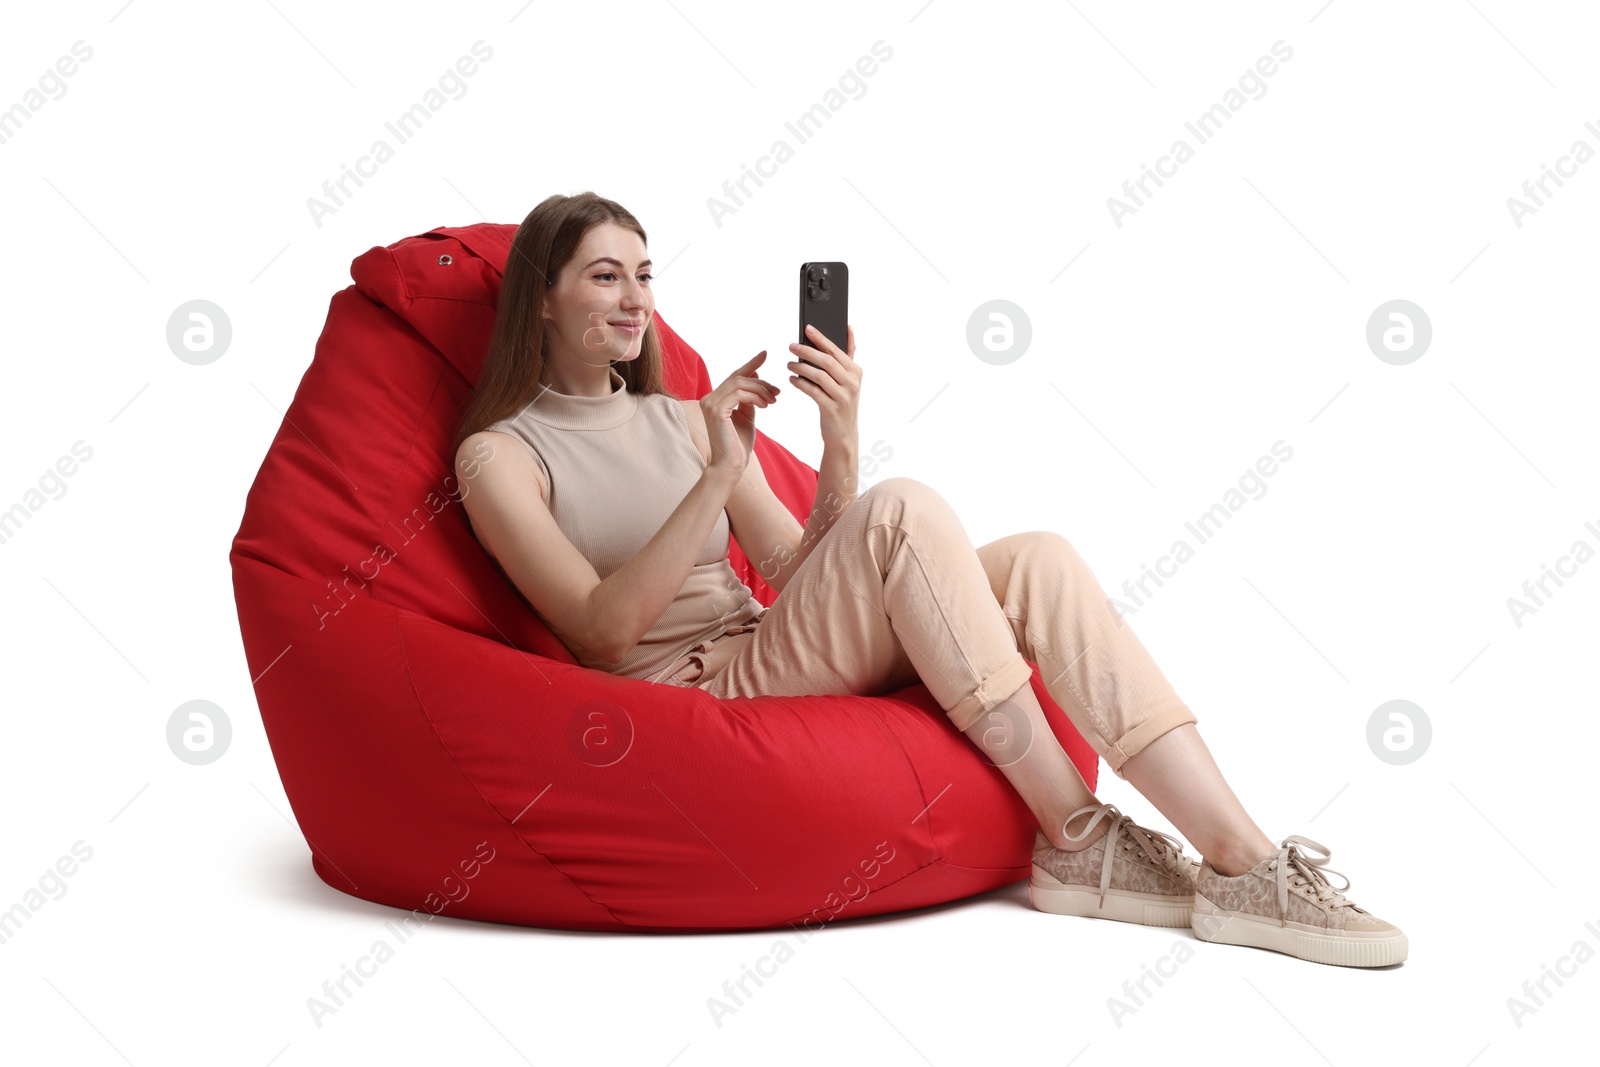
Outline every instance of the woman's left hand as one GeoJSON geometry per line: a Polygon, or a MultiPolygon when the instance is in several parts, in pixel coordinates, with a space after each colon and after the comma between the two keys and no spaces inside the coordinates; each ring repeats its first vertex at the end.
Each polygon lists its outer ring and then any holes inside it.
{"type": "Polygon", "coordinates": [[[820,429],[824,443],[856,444],[858,405],[862,370],[855,361],[855,341],[852,327],[847,325],[847,351],[842,351],[811,324],[805,330],[813,344],[790,343],[789,349],[798,359],[786,365],[792,371],[790,381],[817,402],[821,414],[820,429]],[[816,366],[810,366],[798,360],[805,360],[816,366]]]}

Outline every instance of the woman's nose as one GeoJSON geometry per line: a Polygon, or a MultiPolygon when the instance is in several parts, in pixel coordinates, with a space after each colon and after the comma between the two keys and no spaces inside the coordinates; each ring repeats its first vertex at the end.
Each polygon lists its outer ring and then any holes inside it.
{"type": "Polygon", "coordinates": [[[646,306],[648,302],[648,294],[646,288],[636,278],[626,284],[622,291],[622,303],[629,308],[640,308],[646,306]]]}

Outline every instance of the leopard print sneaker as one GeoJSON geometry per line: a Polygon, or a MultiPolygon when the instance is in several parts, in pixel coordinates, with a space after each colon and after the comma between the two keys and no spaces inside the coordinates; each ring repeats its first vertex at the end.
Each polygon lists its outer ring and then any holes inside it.
{"type": "Polygon", "coordinates": [[[1184,855],[1182,843],[1165,834],[1137,825],[1110,803],[1079,808],[1067,820],[1062,833],[1070,840],[1084,840],[1101,820],[1111,818],[1111,825],[1102,837],[1079,851],[1057,849],[1040,830],[1036,835],[1028,897],[1034,909],[1052,913],[1109,919],[1160,927],[1190,927],[1198,862],[1184,855]],[[1081,835],[1066,834],[1066,826],[1083,813],[1092,813],[1081,835]]]}
{"type": "Polygon", "coordinates": [[[1200,940],[1270,949],[1313,962],[1353,967],[1377,967],[1400,963],[1408,957],[1408,940],[1401,930],[1348,900],[1326,877],[1335,873],[1349,885],[1348,878],[1339,872],[1323,869],[1332,853],[1320,844],[1298,835],[1283,839],[1280,850],[1239,876],[1220,876],[1207,861],[1200,866],[1191,918],[1192,929],[1200,940]]]}

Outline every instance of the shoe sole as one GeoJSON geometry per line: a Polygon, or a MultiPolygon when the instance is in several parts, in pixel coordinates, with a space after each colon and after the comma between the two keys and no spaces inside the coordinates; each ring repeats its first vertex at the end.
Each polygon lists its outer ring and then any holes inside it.
{"type": "Polygon", "coordinates": [[[1328,931],[1293,922],[1285,926],[1263,916],[1220,909],[1197,892],[1194,897],[1191,928],[1198,939],[1210,942],[1268,949],[1308,961],[1339,966],[1378,967],[1404,962],[1408,954],[1408,940],[1402,932],[1379,933],[1328,931]]]}
{"type": "Polygon", "coordinates": [[[1034,908],[1047,913],[1107,919],[1156,927],[1176,928],[1190,927],[1192,905],[1183,898],[1113,889],[1107,890],[1103,907],[1099,891],[1066,885],[1038,867],[1034,867],[1029,887],[1029,899],[1034,908]]]}

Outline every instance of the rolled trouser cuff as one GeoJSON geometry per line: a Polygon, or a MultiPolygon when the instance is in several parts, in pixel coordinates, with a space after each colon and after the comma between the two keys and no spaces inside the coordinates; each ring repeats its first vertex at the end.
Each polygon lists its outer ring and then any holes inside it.
{"type": "Polygon", "coordinates": [[[1121,769],[1129,759],[1163,734],[1181,725],[1197,723],[1197,717],[1185,703],[1168,705],[1145,719],[1111,745],[1102,755],[1117,777],[1127,780],[1121,769]]]}
{"type": "Polygon", "coordinates": [[[1007,664],[986,678],[971,692],[945,713],[963,733],[980,719],[983,715],[1030,682],[1034,670],[1019,651],[1007,664]]]}

